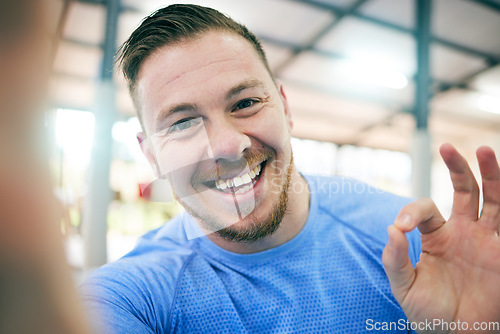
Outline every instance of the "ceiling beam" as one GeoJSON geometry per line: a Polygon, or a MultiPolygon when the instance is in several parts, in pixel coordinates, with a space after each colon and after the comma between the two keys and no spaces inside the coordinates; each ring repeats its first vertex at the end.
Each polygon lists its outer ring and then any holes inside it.
{"type": "Polygon", "coordinates": [[[490,9],[500,12],[500,3],[492,0],[468,0],[474,3],[478,3],[489,8],[490,9]]]}
{"type": "Polygon", "coordinates": [[[459,88],[471,90],[469,86],[470,81],[479,75],[487,71],[493,67],[500,65],[500,60],[493,63],[489,63],[489,66],[483,68],[477,71],[470,74],[458,81],[453,83],[437,83],[437,87],[436,87],[434,95],[448,91],[454,89],[459,88]]]}
{"type": "MultiPolygon", "coordinates": [[[[356,12],[359,8],[367,0],[358,0],[350,9],[343,9],[339,7],[314,0],[291,0],[334,13],[337,19],[327,26],[303,46],[283,43],[274,40],[273,45],[286,44],[282,46],[291,49],[294,55],[288,62],[290,63],[296,55],[304,51],[314,49],[314,44],[317,42],[340,21],[343,17],[350,16],[390,29],[416,36],[415,30],[356,12]]],[[[432,41],[461,52],[477,57],[483,58],[490,63],[499,61],[500,59],[497,55],[485,52],[475,49],[447,40],[433,36],[432,41]]],[[[490,0],[468,0],[492,7],[498,8],[500,5],[490,0]]],[[[99,5],[106,5],[106,0],[77,0],[77,2],[99,5]]],[[[122,6],[120,11],[130,11],[137,12],[137,8],[122,6]]],[[[281,72],[288,64],[283,64],[277,69],[277,73],[281,72]]]]}
{"type": "MultiPolygon", "coordinates": [[[[397,31],[410,34],[415,37],[417,32],[413,29],[412,29],[392,23],[367,15],[356,12],[349,12],[346,10],[339,7],[314,0],[291,0],[293,1],[305,4],[319,9],[331,11],[337,15],[348,16],[348,15],[359,19],[365,21],[397,31]]],[[[488,62],[495,61],[500,59],[497,55],[471,48],[467,46],[434,36],[430,37],[432,41],[443,45],[458,51],[469,54],[476,57],[485,58],[488,62]]],[[[491,2],[491,0],[477,0],[480,2],[491,2]]]]}
{"type": "Polygon", "coordinates": [[[304,45],[298,48],[292,49],[292,55],[281,64],[275,69],[275,73],[278,77],[281,72],[289,66],[297,57],[301,53],[312,49],[318,41],[331,31],[345,16],[350,15],[355,12],[364,4],[369,0],[357,0],[348,10],[342,13],[338,13],[337,11],[330,11],[335,15],[335,19],[333,20],[327,25],[317,33],[304,45]]]}
{"type": "MultiPolygon", "coordinates": [[[[257,37],[263,42],[266,43],[283,48],[291,50],[303,50],[300,52],[307,51],[303,49],[300,45],[295,44],[276,39],[269,36],[263,35],[262,34],[257,37]]],[[[313,48],[308,49],[312,51],[316,54],[328,58],[340,60],[345,60],[349,59],[347,56],[329,51],[313,48]]],[[[276,69],[272,72],[279,78],[281,71],[279,73],[276,69]]]]}
{"type": "MultiPolygon", "coordinates": [[[[447,90],[454,88],[467,88],[467,82],[471,79],[477,75],[486,71],[492,67],[500,64],[500,62],[498,61],[492,63],[490,62],[488,66],[478,71],[473,73],[462,79],[456,82],[448,82],[433,78],[431,78],[431,84],[432,90],[434,95],[447,90]]],[[[270,36],[259,35],[259,40],[266,43],[283,48],[289,49],[291,50],[299,47],[298,45],[269,37],[270,36]]],[[[310,49],[317,55],[327,58],[335,60],[349,60],[349,57],[338,53],[334,53],[329,51],[316,49],[310,49]]],[[[273,74],[278,78],[282,77],[273,70],[273,74]]],[[[415,76],[407,78],[410,80],[415,81],[415,76]]],[[[411,112],[408,109],[407,112],[411,112]]]]}
{"type": "Polygon", "coordinates": [[[437,43],[455,50],[459,52],[468,54],[475,57],[483,58],[486,62],[490,63],[499,61],[500,57],[494,54],[482,51],[475,49],[440,38],[433,36],[432,38],[432,42],[437,43]]]}

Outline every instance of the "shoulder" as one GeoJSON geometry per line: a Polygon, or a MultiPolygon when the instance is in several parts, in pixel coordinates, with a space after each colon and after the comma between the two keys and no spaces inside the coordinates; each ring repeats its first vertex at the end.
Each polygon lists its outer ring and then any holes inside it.
{"type": "Polygon", "coordinates": [[[405,205],[412,201],[412,199],[393,194],[357,180],[340,176],[307,176],[306,178],[311,188],[311,192],[317,196],[320,206],[334,210],[338,213],[346,213],[354,210],[358,213],[363,213],[365,209],[372,214],[374,210],[379,211],[392,213],[396,211],[396,213],[405,205]]]}
{"type": "MultiPolygon", "coordinates": [[[[338,176],[306,176],[311,192],[311,196],[317,201],[318,213],[318,219],[322,220],[324,228],[330,228],[326,222],[334,222],[335,226],[345,231],[349,231],[358,238],[366,242],[372,241],[382,246],[387,243],[387,227],[393,224],[394,220],[402,208],[414,199],[404,197],[387,192],[363,182],[349,178],[338,176]]],[[[420,237],[418,231],[414,231],[408,234],[413,250],[409,251],[415,253],[414,261],[420,252],[420,237]]]]}
{"type": "Polygon", "coordinates": [[[90,274],[81,287],[82,296],[91,313],[99,312],[104,326],[114,328],[124,325],[125,318],[130,322],[136,321],[149,328],[160,329],[168,323],[168,316],[178,280],[185,266],[192,258],[194,254],[191,248],[191,242],[183,236],[181,223],[182,215],[168,222],[161,228],[148,233],[140,239],[137,246],[129,253],[117,261],[107,264],[90,274]]]}

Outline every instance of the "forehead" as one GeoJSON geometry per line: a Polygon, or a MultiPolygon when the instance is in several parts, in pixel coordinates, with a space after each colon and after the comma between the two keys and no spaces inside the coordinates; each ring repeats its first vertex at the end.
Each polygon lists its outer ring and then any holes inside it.
{"type": "Polygon", "coordinates": [[[150,117],[167,103],[181,103],[192,102],[185,99],[192,99],[204,94],[216,94],[243,80],[252,79],[257,79],[267,84],[273,82],[257,52],[251,44],[241,36],[232,33],[216,31],[211,31],[195,39],[182,42],[160,48],[146,59],[139,72],[136,92],[138,101],[141,105],[142,114],[145,119],[150,117]]]}

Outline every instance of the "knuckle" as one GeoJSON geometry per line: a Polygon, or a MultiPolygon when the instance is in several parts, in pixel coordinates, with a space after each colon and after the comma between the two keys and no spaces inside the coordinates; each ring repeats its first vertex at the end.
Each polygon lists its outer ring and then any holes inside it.
{"type": "Polygon", "coordinates": [[[422,207],[429,208],[434,208],[435,206],[435,204],[433,200],[429,198],[423,198],[419,200],[422,207]]]}

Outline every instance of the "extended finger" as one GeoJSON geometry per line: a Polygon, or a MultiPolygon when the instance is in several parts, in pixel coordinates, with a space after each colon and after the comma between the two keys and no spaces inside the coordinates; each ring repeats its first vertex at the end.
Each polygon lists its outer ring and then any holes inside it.
{"type": "Polygon", "coordinates": [[[480,219],[478,223],[487,228],[498,231],[500,224],[500,170],[494,151],[488,147],[480,147],[476,153],[482,177],[483,193],[483,207],[480,219]]]}
{"type": "Polygon", "coordinates": [[[403,207],[395,220],[394,225],[403,232],[408,232],[412,230],[416,227],[418,227],[419,231],[423,234],[431,233],[439,228],[445,223],[445,219],[444,219],[433,201],[424,197],[423,199],[419,199],[403,207]]]}
{"type": "Polygon", "coordinates": [[[479,203],[479,188],[473,174],[466,161],[451,144],[443,144],[440,149],[440,153],[449,170],[454,190],[453,204],[452,211],[452,216],[465,216],[465,217],[475,221],[478,217],[479,203]]]}

